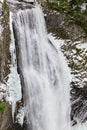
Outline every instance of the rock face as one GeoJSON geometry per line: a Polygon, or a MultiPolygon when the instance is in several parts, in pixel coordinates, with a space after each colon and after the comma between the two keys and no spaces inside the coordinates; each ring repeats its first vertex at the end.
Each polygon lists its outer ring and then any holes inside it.
{"type": "Polygon", "coordinates": [[[9,71],[9,66],[10,62],[11,62],[9,49],[10,45],[10,36],[9,21],[9,9],[7,4],[6,3],[5,1],[1,7],[0,14],[1,18],[0,16],[0,29],[1,27],[0,32],[0,80],[1,82],[5,82],[7,79],[7,74],[8,76],[10,69],[9,71]]]}
{"type": "Polygon", "coordinates": [[[64,12],[60,13],[61,12],[51,10],[48,6],[43,4],[43,8],[45,15],[46,23],[48,32],[51,33],[58,38],[60,38],[65,39],[65,43],[61,48],[63,52],[67,59],[68,64],[71,69],[71,72],[73,76],[73,79],[71,83],[71,117],[72,125],[74,125],[78,122],[82,123],[86,121],[87,119],[87,95],[86,97],[87,89],[87,43],[84,42],[87,42],[87,37],[84,31],[81,27],[74,24],[70,24],[69,19],[67,19],[67,15],[64,12]],[[68,39],[70,40],[67,40],[68,39]]]}
{"type": "Polygon", "coordinates": [[[58,37],[64,39],[71,39],[73,41],[79,40],[83,38],[86,34],[85,33],[81,27],[74,24],[71,24],[66,14],[66,13],[61,12],[61,13],[57,11],[55,11],[49,8],[47,4],[45,6],[43,3],[43,10],[45,14],[46,23],[48,32],[51,33],[53,33],[58,39],[58,37]]]}
{"type": "Polygon", "coordinates": [[[3,113],[0,113],[0,130],[13,130],[12,127],[13,122],[12,121],[11,110],[11,106],[8,104],[7,103],[5,109],[3,113]]]}
{"type": "Polygon", "coordinates": [[[73,76],[73,78],[71,84],[71,104],[72,108],[71,115],[72,124],[74,125],[75,123],[80,122],[82,123],[86,121],[87,119],[87,93],[86,95],[87,91],[87,54],[86,56],[87,52],[87,43],[83,43],[82,41],[79,41],[72,43],[73,42],[69,43],[71,42],[67,43],[66,41],[66,44],[62,46],[62,50],[67,58],[68,60],[69,67],[71,68],[71,72],[73,76]]]}
{"type": "Polygon", "coordinates": [[[10,9],[10,11],[15,12],[16,12],[21,9],[22,10],[26,9],[30,9],[34,7],[34,3],[33,2],[29,2],[29,3],[19,0],[14,0],[12,1],[8,0],[8,4],[10,9]]]}
{"type": "MultiPolygon", "coordinates": [[[[10,33],[9,12],[9,10],[10,12],[9,7],[6,1],[4,1],[4,2],[0,4],[0,17],[1,15],[0,20],[0,96],[1,96],[1,95],[3,91],[4,96],[2,94],[3,98],[3,99],[0,97],[0,100],[1,98],[0,102],[2,100],[5,102],[5,97],[8,96],[4,94],[4,92],[5,92],[9,89],[6,87],[8,87],[6,83],[8,80],[8,76],[10,72],[11,59],[10,52],[10,33]]],[[[20,125],[14,121],[13,123],[12,114],[12,106],[8,104],[10,103],[6,103],[6,104],[5,108],[3,112],[4,113],[0,112],[0,130],[25,130],[26,127],[21,127],[21,125],[20,125]]]]}
{"type": "MultiPolygon", "coordinates": [[[[26,3],[31,3],[32,4],[36,1],[34,0],[21,0],[26,3]]],[[[22,1],[20,0],[19,0],[20,2],[22,1]]]]}
{"type": "MultiPolygon", "coordinates": [[[[6,5],[6,1],[5,1],[1,4],[0,5],[0,85],[1,83],[5,84],[8,78],[9,77],[7,77],[10,72],[9,66],[11,62],[9,47],[10,49],[10,36],[9,21],[9,8],[7,4],[6,5]]],[[[12,130],[12,128],[10,128],[12,123],[11,108],[11,107],[7,102],[5,108],[3,112],[0,112],[0,130],[12,130]]],[[[0,89],[0,95],[2,94],[1,87],[0,89]]],[[[2,88],[3,90],[4,92],[4,88],[2,88]]]]}

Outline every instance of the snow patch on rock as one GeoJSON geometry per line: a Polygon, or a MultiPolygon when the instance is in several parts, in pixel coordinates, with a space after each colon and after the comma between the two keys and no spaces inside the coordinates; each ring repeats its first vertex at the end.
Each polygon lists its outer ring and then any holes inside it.
{"type": "Polygon", "coordinates": [[[23,107],[21,107],[18,112],[18,113],[16,117],[16,122],[18,123],[22,126],[24,121],[25,113],[25,108],[23,107]]]}
{"type": "Polygon", "coordinates": [[[10,73],[8,76],[7,87],[8,88],[7,92],[8,96],[7,97],[7,102],[8,100],[11,105],[12,103],[12,116],[14,121],[14,116],[16,105],[17,102],[21,100],[22,96],[21,88],[20,77],[18,74],[17,69],[16,55],[15,51],[16,53],[15,47],[15,43],[13,42],[15,42],[13,33],[12,24],[12,15],[10,12],[10,23],[11,37],[10,49],[11,57],[10,73]]]}
{"type": "Polygon", "coordinates": [[[5,100],[7,93],[7,88],[6,84],[4,84],[0,83],[0,101],[1,101],[5,100]]]}

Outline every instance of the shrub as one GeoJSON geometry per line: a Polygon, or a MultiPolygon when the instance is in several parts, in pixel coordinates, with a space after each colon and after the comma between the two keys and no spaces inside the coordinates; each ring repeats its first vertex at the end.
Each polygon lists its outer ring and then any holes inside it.
{"type": "Polygon", "coordinates": [[[5,102],[0,102],[0,113],[3,113],[6,105],[5,102]]]}

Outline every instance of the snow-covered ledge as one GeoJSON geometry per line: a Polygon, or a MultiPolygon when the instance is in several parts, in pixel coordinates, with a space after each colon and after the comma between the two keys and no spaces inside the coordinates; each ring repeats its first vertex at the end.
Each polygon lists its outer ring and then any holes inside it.
{"type": "Polygon", "coordinates": [[[14,115],[16,107],[16,104],[19,100],[20,102],[22,97],[21,86],[20,77],[17,71],[17,66],[16,57],[15,42],[13,32],[12,26],[12,22],[11,11],[10,14],[10,24],[11,38],[10,48],[11,58],[10,73],[8,76],[7,87],[8,88],[7,91],[7,100],[12,106],[12,112],[13,122],[14,120],[14,115]]]}

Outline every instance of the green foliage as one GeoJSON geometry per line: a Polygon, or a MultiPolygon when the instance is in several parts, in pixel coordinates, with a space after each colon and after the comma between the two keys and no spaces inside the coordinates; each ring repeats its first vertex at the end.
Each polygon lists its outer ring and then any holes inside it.
{"type": "Polygon", "coordinates": [[[58,1],[56,2],[49,2],[48,4],[51,9],[58,11],[69,11],[70,9],[69,3],[65,1],[58,1]]]}
{"type": "Polygon", "coordinates": [[[4,0],[3,7],[3,13],[5,21],[8,21],[9,17],[9,7],[6,2],[6,0],[4,0]]]}
{"type": "Polygon", "coordinates": [[[71,9],[68,13],[68,17],[72,22],[73,23],[74,23],[79,26],[85,31],[85,32],[87,36],[87,26],[86,15],[86,11],[82,12],[80,7],[79,6],[73,9],[72,7],[71,9]]]}
{"type": "Polygon", "coordinates": [[[3,113],[6,105],[4,102],[0,102],[0,113],[3,113]]]}
{"type": "Polygon", "coordinates": [[[71,23],[73,23],[79,26],[81,26],[81,27],[85,32],[87,35],[87,22],[86,17],[87,13],[87,9],[84,11],[81,10],[81,6],[82,4],[87,2],[86,0],[70,0],[68,3],[68,0],[57,0],[54,2],[49,2],[48,4],[51,9],[54,10],[61,12],[64,12],[67,17],[71,23]]]}
{"type": "Polygon", "coordinates": [[[59,11],[59,9],[58,4],[53,2],[51,4],[49,1],[48,6],[53,10],[59,11]]]}
{"type": "Polygon", "coordinates": [[[87,1],[85,0],[70,0],[70,2],[69,2],[71,6],[76,6],[74,5],[79,6],[83,3],[87,1]]]}

